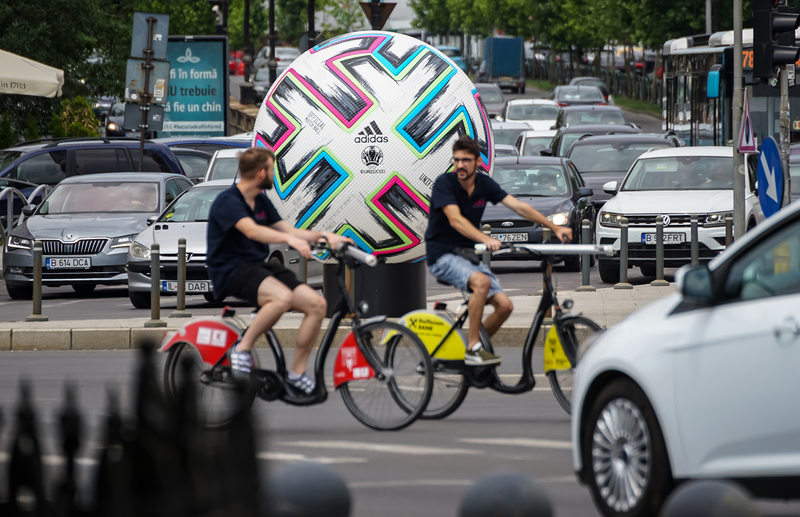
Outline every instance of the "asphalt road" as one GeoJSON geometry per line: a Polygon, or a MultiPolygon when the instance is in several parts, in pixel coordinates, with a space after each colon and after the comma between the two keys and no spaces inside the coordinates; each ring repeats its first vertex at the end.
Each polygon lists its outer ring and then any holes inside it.
{"type": "MultiPolygon", "coordinates": [[[[499,471],[520,473],[537,481],[548,495],[559,517],[590,517],[598,515],[587,489],[578,483],[572,471],[568,416],[557,403],[541,376],[533,392],[517,396],[503,396],[492,391],[472,390],[458,412],[442,421],[418,421],[402,432],[382,433],[367,429],[350,415],[336,392],[331,392],[327,403],[309,408],[297,408],[278,402],[268,404],[258,400],[254,406],[262,483],[273,473],[294,462],[319,461],[340,474],[349,486],[354,506],[353,517],[456,516],[463,496],[477,480],[499,471]]],[[[6,423],[0,431],[0,471],[6,468],[19,382],[21,378],[31,381],[46,469],[50,474],[64,465],[58,439],[58,417],[63,401],[63,386],[68,382],[76,387],[84,428],[78,463],[81,480],[93,474],[99,453],[108,391],[117,392],[125,415],[132,415],[137,356],[135,351],[3,352],[0,357],[0,407],[6,423]]],[[[800,503],[759,502],[763,516],[800,516],[800,503]]],[[[504,359],[499,371],[508,384],[514,382],[514,374],[520,371],[518,349],[499,350],[504,359]]],[[[541,355],[534,354],[535,371],[541,373],[541,355]]],[[[268,357],[261,351],[262,362],[266,365],[268,357]]],[[[158,354],[159,366],[164,357],[158,354]]]]}

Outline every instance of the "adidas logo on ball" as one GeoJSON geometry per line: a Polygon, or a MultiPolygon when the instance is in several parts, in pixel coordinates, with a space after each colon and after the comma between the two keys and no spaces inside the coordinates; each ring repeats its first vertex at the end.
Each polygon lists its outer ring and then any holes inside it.
{"type": "Polygon", "coordinates": [[[354,143],[384,143],[388,142],[388,137],[383,135],[375,121],[373,121],[361,131],[357,133],[359,136],[354,137],[354,143]]]}

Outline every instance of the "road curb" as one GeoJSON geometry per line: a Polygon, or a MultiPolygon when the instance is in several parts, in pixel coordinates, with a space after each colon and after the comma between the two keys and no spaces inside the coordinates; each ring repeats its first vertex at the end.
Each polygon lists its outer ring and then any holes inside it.
{"type": "MultiPolygon", "coordinates": [[[[98,328],[84,329],[75,328],[71,329],[0,329],[0,351],[67,350],[113,350],[139,348],[146,342],[150,342],[159,347],[166,332],[175,332],[177,328],[98,328]]],[[[522,347],[529,331],[529,327],[503,327],[492,338],[493,347],[506,348],[522,347]]],[[[283,348],[293,348],[298,330],[294,327],[273,329],[283,348]]],[[[334,343],[338,346],[350,331],[349,326],[342,326],[337,330],[334,343]]],[[[538,334],[535,346],[541,346],[548,327],[544,327],[538,334]]],[[[266,341],[262,335],[256,342],[257,347],[268,348],[266,341]]],[[[317,343],[320,341],[326,329],[322,328],[317,343]]]]}

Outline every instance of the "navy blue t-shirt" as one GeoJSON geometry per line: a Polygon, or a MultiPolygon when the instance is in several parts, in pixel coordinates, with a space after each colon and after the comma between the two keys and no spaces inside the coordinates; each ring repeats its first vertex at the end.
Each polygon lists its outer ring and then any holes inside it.
{"type": "Polygon", "coordinates": [[[500,202],[508,195],[492,178],[485,174],[479,173],[475,174],[476,182],[475,187],[471,196],[467,196],[467,191],[461,186],[455,173],[446,173],[440,175],[435,181],[432,191],[428,225],[425,235],[428,265],[433,265],[439,257],[457,247],[472,247],[475,242],[461,234],[451,226],[449,220],[443,211],[444,206],[457,205],[462,215],[478,229],[487,201],[496,204],[500,202]]]}
{"type": "Polygon", "coordinates": [[[219,299],[223,296],[228,283],[238,269],[248,264],[264,261],[269,255],[270,250],[268,245],[249,239],[235,227],[236,223],[243,218],[250,217],[259,225],[268,226],[282,220],[270,200],[262,192],[255,197],[255,211],[250,208],[237,186],[233,186],[219,194],[212,205],[209,214],[207,228],[207,253],[206,262],[215,297],[219,299]]]}

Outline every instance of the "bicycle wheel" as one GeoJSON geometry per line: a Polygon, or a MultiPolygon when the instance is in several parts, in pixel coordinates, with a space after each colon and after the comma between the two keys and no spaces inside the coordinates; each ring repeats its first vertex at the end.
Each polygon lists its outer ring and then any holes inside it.
{"type": "Polygon", "coordinates": [[[463,374],[463,364],[456,368],[451,361],[432,358],[433,370],[433,388],[431,398],[420,418],[425,419],[442,419],[450,415],[459,407],[466,397],[469,386],[463,374]]]}
{"type": "Polygon", "coordinates": [[[564,352],[573,367],[567,370],[550,370],[547,374],[552,390],[558,402],[567,413],[571,413],[571,394],[574,371],[578,351],[581,345],[593,339],[601,329],[599,325],[590,319],[580,316],[571,316],[560,320],[557,330],[564,352]]]}
{"type": "MultiPolygon", "coordinates": [[[[174,402],[178,403],[181,387],[188,382],[194,384],[195,398],[192,410],[195,414],[199,424],[206,427],[221,427],[231,422],[240,411],[247,410],[252,406],[255,394],[255,390],[245,390],[235,381],[228,366],[220,366],[213,369],[203,362],[197,349],[188,342],[178,342],[171,347],[164,367],[164,379],[166,395],[174,402]]],[[[260,367],[257,353],[252,353],[256,368],[260,367]]]]}
{"type": "Polygon", "coordinates": [[[430,358],[423,344],[415,334],[403,326],[387,321],[361,326],[360,335],[367,347],[371,349],[376,359],[389,369],[390,374],[382,378],[377,375],[369,379],[348,381],[340,387],[341,396],[348,410],[365,425],[376,430],[399,430],[411,424],[421,415],[430,399],[433,385],[432,368],[430,358]]]}

